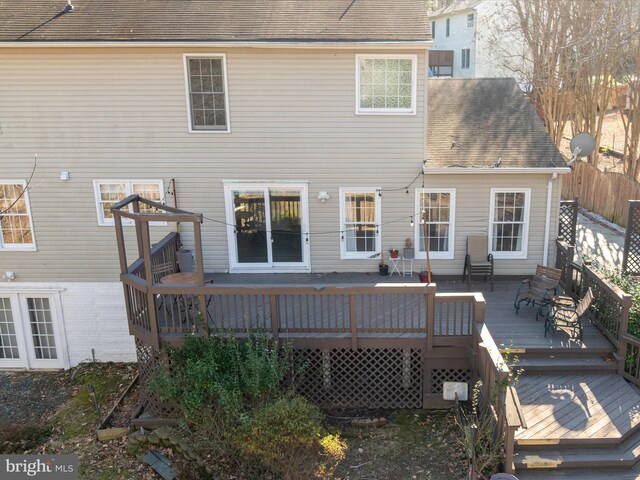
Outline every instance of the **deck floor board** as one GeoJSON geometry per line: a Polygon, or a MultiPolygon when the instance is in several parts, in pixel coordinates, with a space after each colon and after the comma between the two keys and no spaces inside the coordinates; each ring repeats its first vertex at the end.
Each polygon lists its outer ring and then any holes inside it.
{"type": "MultiPolygon", "coordinates": [[[[489,284],[481,281],[472,283],[471,291],[480,291],[486,299],[485,321],[497,345],[517,350],[538,349],[592,349],[611,350],[611,344],[591,322],[584,324],[584,334],[582,342],[572,338],[567,331],[561,330],[554,335],[544,337],[544,319],[536,320],[536,308],[523,306],[517,315],[513,304],[520,282],[497,280],[493,291],[489,291],[489,284]]],[[[380,284],[418,283],[418,275],[402,277],[381,277],[375,274],[353,273],[339,273],[317,274],[304,273],[284,274],[211,274],[216,286],[302,286],[311,287],[371,285],[380,284]]],[[[372,324],[375,328],[390,326],[390,321],[377,323],[383,318],[393,318],[394,322],[406,315],[414,329],[424,329],[424,306],[418,303],[390,306],[388,302],[374,302],[370,309],[373,319],[372,324]]],[[[319,323],[338,331],[348,329],[348,320],[339,301],[334,303],[328,307],[334,312],[330,316],[335,320],[329,324],[320,314],[320,305],[318,302],[316,316],[312,307],[310,315],[319,323]]],[[[466,283],[459,281],[446,281],[438,282],[436,277],[437,293],[460,293],[468,291],[466,283]]],[[[435,324],[437,333],[456,333],[456,327],[439,318],[437,311],[435,324]]],[[[336,334],[327,333],[319,336],[332,336],[336,334]]],[[[253,305],[254,310],[259,310],[260,305],[253,305]]],[[[293,304],[290,314],[294,310],[299,311],[293,304]]],[[[446,313],[446,306],[442,304],[442,311],[446,313]]],[[[377,334],[374,330],[372,334],[382,336],[387,334],[377,334]]],[[[420,334],[412,333],[410,338],[420,334]]],[[[234,308],[227,305],[224,309],[234,308]]]]}
{"type": "Polygon", "coordinates": [[[573,375],[524,376],[516,387],[529,429],[516,432],[516,440],[590,439],[604,438],[611,439],[618,438],[640,424],[640,396],[635,389],[631,388],[623,378],[613,373],[601,374],[591,374],[577,373],[573,375]],[[529,392],[520,396],[520,390],[529,392]]]}

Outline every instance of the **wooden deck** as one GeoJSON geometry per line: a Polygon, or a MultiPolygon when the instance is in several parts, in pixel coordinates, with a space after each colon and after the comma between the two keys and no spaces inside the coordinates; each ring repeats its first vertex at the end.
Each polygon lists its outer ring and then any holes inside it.
{"type": "Polygon", "coordinates": [[[527,422],[527,429],[516,433],[517,445],[576,443],[581,440],[607,440],[615,441],[619,440],[640,425],[640,395],[621,376],[614,374],[590,374],[579,373],[566,375],[539,375],[522,377],[516,387],[527,422]]]}
{"type": "MultiPolygon", "coordinates": [[[[611,345],[604,335],[594,326],[590,324],[584,325],[584,334],[582,342],[572,339],[567,332],[559,331],[555,336],[544,337],[544,323],[542,319],[536,321],[535,308],[522,306],[518,315],[512,305],[520,282],[512,281],[496,280],[493,293],[489,288],[489,284],[481,281],[472,284],[472,291],[480,291],[484,296],[486,301],[485,322],[497,345],[519,353],[557,349],[587,349],[605,352],[611,350],[611,345]]],[[[328,274],[213,274],[214,284],[221,286],[300,286],[319,287],[347,285],[363,285],[413,283],[418,283],[418,275],[401,277],[395,275],[391,277],[381,277],[377,274],[355,273],[330,273],[328,274]]],[[[460,293],[467,292],[467,285],[461,281],[445,280],[440,282],[436,277],[437,293],[460,293]]]]}

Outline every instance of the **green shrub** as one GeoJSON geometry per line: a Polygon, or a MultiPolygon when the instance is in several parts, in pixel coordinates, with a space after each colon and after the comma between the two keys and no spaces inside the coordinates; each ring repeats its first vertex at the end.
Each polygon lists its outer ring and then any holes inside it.
{"type": "Polygon", "coordinates": [[[189,338],[182,347],[167,350],[167,361],[158,367],[151,384],[165,402],[172,402],[182,407],[181,431],[184,438],[217,474],[238,474],[251,478],[307,479],[319,476],[327,477],[344,456],[345,446],[336,435],[323,437],[323,416],[317,407],[293,393],[291,386],[284,383],[290,369],[288,348],[283,348],[264,335],[251,335],[242,341],[227,335],[214,335],[208,338],[189,338]]]}
{"type": "Polygon", "coordinates": [[[183,347],[168,350],[169,370],[161,365],[152,380],[152,387],[160,393],[162,401],[173,401],[182,405],[186,417],[201,407],[219,406],[224,413],[233,416],[239,415],[247,405],[264,401],[274,395],[279,389],[288,371],[289,365],[287,351],[279,348],[277,344],[264,335],[250,335],[244,342],[229,336],[216,335],[208,337],[195,337],[187,339],[183,347]]]}
{"type": "Polygon", "coordinates": [[[618,270],[614,270],[605,272],[607,279],[620,288],[626,293],[632,295],[632,304],[630,310],[629,320],[627,332],[631,335],[638,337],[640,337],[640,280],[633,276],[624,274],[618,270]]]}

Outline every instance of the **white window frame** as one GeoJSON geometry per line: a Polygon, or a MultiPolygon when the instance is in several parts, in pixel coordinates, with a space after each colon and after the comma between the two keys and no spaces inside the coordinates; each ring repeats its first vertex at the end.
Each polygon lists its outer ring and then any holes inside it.
{"type": "Polygon", "coordinates": [[[530,217],[531,188],[492,188],[490,195],[490,209],[488,235],[489,251],[495,259],[527,259],[528,255],[528,241],[530,217]],[[495,198],[497,193],[524,193],[525,197],[523,229],[522,247],[520,251],[493,251],[493,236],[495,217],[494,219],[495,209],[495,198]]]}
{"type": "MultiPolygon", "coordinates": [[[[230,267],[229,273],[288,273],[311,272],[310,242],[309,235],[305,236],[307,240],[303,242],[303,261],[299,263],[280,263],[276,262],[266,263],[239,263],[238,258],[235,227],[236,221],[233,199],[233,192],[239,190],[261,190],[268,194],[269,189],[298,189],[301,193],[301,206],[302,222],[301,229],[302,241],[309,229],[308,181],[293,181],[289,180],[271,181],[257,181],[223,180],[227,226],[227,236],[229,263],[230,267]]],[[[269,202],[265,202],[265,215],[270,217],[270,207],[269,202]]]]}
{"type": "Polygon", "coordinates": [[[27,182],[24,180],[0,180],[0,184],[5,185],[22,185],[24,191],[23,196],[25,202],[27,213],[29,217],[29,223],[31,231],[32,242],[27,244],[5,244],[3,241],[1,226],[0,227],[0,251],[36,251],[37,249],[33,219],[32,213],[30,205],[29,192],[27,186],[27,182]]]}
{"type": "Polygon", "coordinates": [[[416,115],[417,111],[417,72],[417,66],[418,60],[417,55],[403,54],[396,55],[392,54],[357,54],[355,63],[356,75],[356,86],[355,111],[356,115],[416,115]],[[367,60],[370,59],[387,59],[412,60],[412,65],[411,74],[412,74],[411,97],[411,107],[407,109],[405,108],[361,108],[361,90],[360,67],[362,60],[367,60]]]}
{"type": "Polygon", "coordinates": [[[382,250],[381,203],[381,197],[379,194],[381,187],[340,187],[339,191],[340,199],[340,257],[342,260],[353,259],[370,259],[377,256],[378,260],[382,250]],[[359,252],[348,252],[346,249],[346,226],[345,222],[346,214],[345,207],[346,209],[345,196],[346,193],[373,193],[375,200],[375,218],[374,223],[377,228],[377,233],[375,237],[375,251],[359,252]]]}
{"type": "MultiPolygon", "coordinates": [[[[127,189],[126,196],[133,195],[133,184],[158,184],[160,188],[160,203],[165,204],[165,192],[163,180],[159,179],[136,180],[114,179],[93,179],[94,193],[94,199],[96,206],[97,218],[99,226],[113,226],[115,222],[112,217],[111,219],[103,217],[102,200],[100,194],[100,190],[99,186],[102,184],[126,184],[127,189]]],[[[134,225],[134,221],[123,217],[122,222],[122,226],[130,226],[134,225]]],[[[149,225],[154,226],[166,226],[167,222],[159,221],[161,222],[149,222],[149,225]]]]}
{"type": "Polygon", "coordinates": [[[228,88],[227,65],[226,53],[183,53],[183,63],[185,86],[185,94],[187,113],[187,124],[189,133],[198,134],[220,134],[231,133],[231,123],[229,111],[229,97],[228,88]],[[224,88],[225,101],[226,129],[193,129],[193,113],[191,108],[190,85],[188,62],[189,58],[222,58],[222,65],[224,88]]]}
{"type": "Polygon", "coordinates": [[[474,27],[475,19],[475,14],[473,13],[469,13],[471,14],[467,14],[467,28],[472,28],[474,27]]]}
{"type": "Polygon", "coordinates": [[[430,259],[453,259],[455,247],[455,228],[456,198],[456,188],[420,188],[416,189],[415,200],[415,207],[414,211],[417,214],[414,220],[414,239],[415,257],[418,259],[426,259],[426,253],[420,250],[420,237],[423,227],[422,222],[421,193],[447,193],[450,195],[449,222],[449,239],[447,251],[430,251],[430,259]]]}

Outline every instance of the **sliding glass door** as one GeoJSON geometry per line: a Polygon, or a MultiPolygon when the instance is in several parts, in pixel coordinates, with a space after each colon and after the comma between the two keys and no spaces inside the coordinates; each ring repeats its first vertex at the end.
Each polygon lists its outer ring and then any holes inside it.
{"type": "Polygon", "coordinates": [[[234,226],[229,229],[230,247],[230,263],[232,269],[259,270],[276,271],[280,270],[308,268],[308,244],[305,233],[306,219],[306,186],[285,184],[261,185],[238,184],[227,186],[227,210],[229,221],[234,226]]]}

